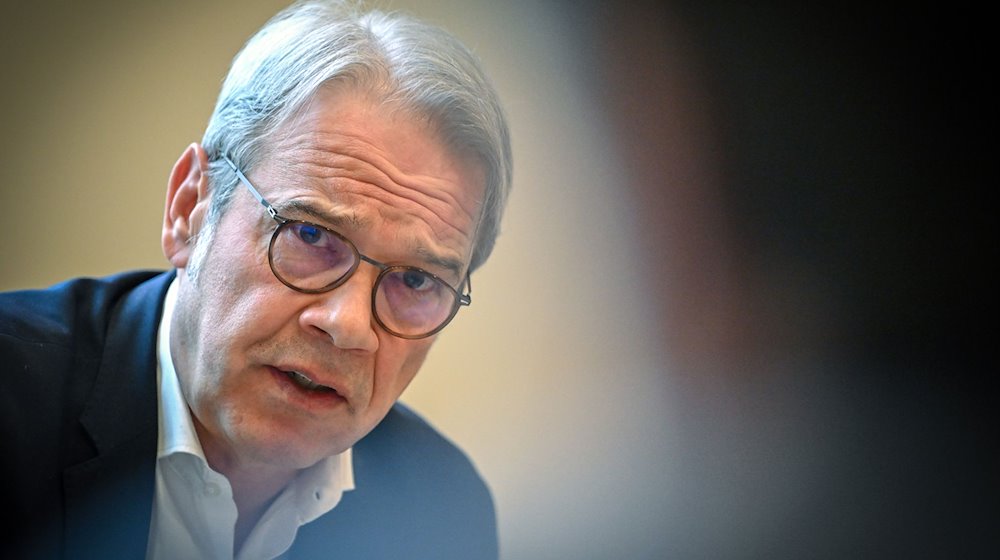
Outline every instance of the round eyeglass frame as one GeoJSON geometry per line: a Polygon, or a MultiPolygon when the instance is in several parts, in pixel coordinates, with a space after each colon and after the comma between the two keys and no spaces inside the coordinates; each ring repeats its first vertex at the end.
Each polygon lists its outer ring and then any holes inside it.
{"type": "Polygon", "coordinates": [[[372,286],[371,299],[372,316],[380,327],[390,334],[403,339],[414,340],[430,337],[444,329],[454,318],[460,308],[471,304],[471,275],[467,271],[465,281],[466,293],[462,294],[439,276],[418,267],[403,265],[388,265],[362,254],[347,237],[327,227],[307,221],[289,219],[279,215],[274,207],[266,200],[232,161],[226,156],[221,157],[229,166],[277,224],[268,245],[268,262],[273,275],[284,285],[300,293],[313,294],[329,292],[342,285],[353,276],[362,261],[369,263],[380,270],[372,286]],[[323,230],[339,239],[350,248],[355,258],[350,268],[336,280],[320,288],[301,288],[285,278],[279,272],[274,263],[274,247],[280,232],[285,228],[296,224],[303,224],[323,230]],[[400,333],[387,326],[377,312],[377,298],[379,286],[386,275],[399,270],[412,270],[428,276],[449,290],[453,297],[453,303],[447,315],[438,326],[425,333],[413,334],[400,333]]]}

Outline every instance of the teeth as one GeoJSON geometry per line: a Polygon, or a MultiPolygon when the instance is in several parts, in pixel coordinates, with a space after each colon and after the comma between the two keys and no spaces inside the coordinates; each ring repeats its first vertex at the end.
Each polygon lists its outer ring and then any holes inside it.
{"type": "Polygon", "coordinates": [[[334,391],[332,388],[322,385],[316,383],[301,373],[294,371],[285,371],[286,375],[300,386],[306,389],[316,391],[334,391]]]}

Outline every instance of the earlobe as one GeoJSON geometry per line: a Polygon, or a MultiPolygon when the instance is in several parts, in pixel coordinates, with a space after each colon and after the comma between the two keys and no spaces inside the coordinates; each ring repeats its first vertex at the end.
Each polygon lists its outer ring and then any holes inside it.
{"type": "Polygon", "coordinates": [[[186,268],[193,247],[190,239],[199,232],[209,201],[207,177],[208,162],[203,148],[197,143],[192,143],[185,150],[175,164],[168,180],[162,236],[162,246],[164,254],[174,267],[181,269],[186,268]]]}

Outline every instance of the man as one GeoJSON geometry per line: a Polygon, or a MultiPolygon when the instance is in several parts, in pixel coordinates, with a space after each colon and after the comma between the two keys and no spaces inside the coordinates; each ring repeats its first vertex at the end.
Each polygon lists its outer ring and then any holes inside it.
{"type": "Polygon", "coordinates": [[[76,279],[45,290],[0,294],[0,355],[3,361],[0,424],[8,451],[1,461],[3,506],[8,519],[5,556],[36,558],[496,558],[496,522],[489,490],[465,455],[396,400],[416,374],[435,338],[470,297],[470,275],[491,253],[510,183],[510,149],[506,124],[495,93],[471,54],[448,34],[400,15],[363,14],[338,4],[311,2],[293,5],[264,26],[235,58],[202,142],[188,146],[169,175],[162,238],[163,251],[174,269],[166,273],[130,272],[103,279],[76,279]]]}

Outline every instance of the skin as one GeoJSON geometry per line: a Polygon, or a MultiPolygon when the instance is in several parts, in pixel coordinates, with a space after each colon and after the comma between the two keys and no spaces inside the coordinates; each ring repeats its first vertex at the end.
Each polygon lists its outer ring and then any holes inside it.
{"type": "MultiPolygon", "coordinates": [[[[164,253],[178,270],[179,294],[169,340],[176,370],[209,464],[230,479],[239,512],[236,540],[240,544],[269,502],[300,470],[347,449],[376,426],[415,376],[435,339],[403,340],[380,329],[370,311],[371,292],[378,270],[364,262],[345,284],[325,294],[299,294],[280,283],[267,265],[267,246],[276,224],[242,185],[220,221],[194,284],[185,273],[193,248],[192,237],[201,230],[210,200],[205,174],[208,162],[200,145],[192,144],[180,157],[169,178],[163,236],[164,253]],[[310,393],[291,383],[282,371],[295,370],[338,392],[310,393]]],[[[350,89],[328,87],[320,90],[299,117],[278,132],[267,157],[246,176],[284,217],[308,220],[335,229],[353,241],[360,251],[382,262],[421,266],[459,287],[471,257],[484,183],[481,166],[449,152],[427,121],[350,89]]]]}

